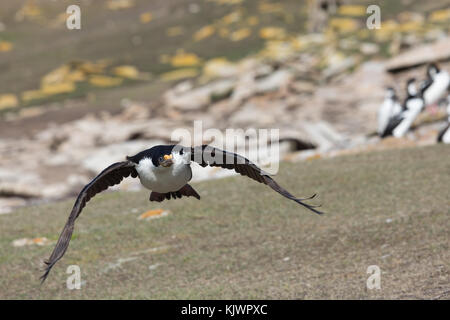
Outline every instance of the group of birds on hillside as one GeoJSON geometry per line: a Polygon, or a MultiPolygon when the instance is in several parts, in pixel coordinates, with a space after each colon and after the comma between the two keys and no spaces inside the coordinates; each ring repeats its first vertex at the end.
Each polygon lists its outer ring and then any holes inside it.
{"type": "Polygon", "coordinates": [[[407,81],[406,90],[407,95],[403,103],[400,102],[393,87],[386,88],[386,96],[378,112],[378,125],[377,132],[379,136],[383,138],[391,135],[398,138],[403,136],[408,132],[418,115],[428,107],[443,103],[445,105],[448,116],[446,125],[438,134],[437,141],[450,144],[450,74],[446,71],[439,68],[435,63],[431,63],[427,68],[427,77],[417,89],[416,78],[411,78],[407,81]]]}

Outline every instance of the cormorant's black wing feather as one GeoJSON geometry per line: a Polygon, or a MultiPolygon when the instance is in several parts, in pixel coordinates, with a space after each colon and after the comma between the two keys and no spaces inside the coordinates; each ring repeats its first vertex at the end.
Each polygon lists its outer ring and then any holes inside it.
{"type": "Polygon", "coordinates": [[[125,178],[131,175],[133,177],[137,177],[137,173],[132,162],[130,161],[121,162],[115,163],[105,169],[87,185],[81,191],[78,196],[68,219],[60,235],[56,245],[49,259],[45,261],[46,267],[45,272],[41,277],[41,283],[44,282],[55,263],[62,258],[68,247],[72,236],[75,221],[88,201],[97,194],[105,190],[109,187],[120,183],[125,178]]]}
{"type": "Polygon", "coordinates": [[[230,169],[234,169],[235,171],[256,181],[267,185],[280,194],[289,199],[294,201],[312,211],[318,214],[322,214],[323,213],[313,208],[318,207],[307,204],[301,201],[312,199],[315,195],[305,199],[300,199],[295,197],[290,193],[279,185],[275,180],[271,178],[269,174],[264,171],[246,158],[234,153],[229,152],[206,145],[195,147],[191,147],[191,161],[194,161],[198,163],[203,167],[209,166],[230,169]]]}

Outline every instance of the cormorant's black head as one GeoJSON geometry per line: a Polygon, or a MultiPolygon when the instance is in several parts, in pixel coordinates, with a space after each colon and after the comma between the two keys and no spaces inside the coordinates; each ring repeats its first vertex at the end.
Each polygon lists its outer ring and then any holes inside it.
{"type": "Polygon", "coordinates": [[[173,145],[158,145],[143,151],[131,157],[127,157],[127,159],[135,163],[139,163],[142,159],[146,158],[150,158],[152,162],[155,167],[162,166],[167,167],[171,166],[173,162],[172,159],[172,151],[175,146],[173,145]]]}
{"type": "Polygon", "coordinates": [[[170,167],[173,163],[173,154],[176,153],[183,155],[187,148],[179,145],[158,145],[151,148],[141,152],[131,157],[127,157],[127,159],[135,163],[139,163],[142,159],[146,158],[150,158],[154,166],[157,167],[161,166],[164,167],[170,167]]]}

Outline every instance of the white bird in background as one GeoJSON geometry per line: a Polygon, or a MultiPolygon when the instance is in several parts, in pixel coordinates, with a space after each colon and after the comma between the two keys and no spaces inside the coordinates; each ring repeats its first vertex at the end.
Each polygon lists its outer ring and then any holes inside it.
{"type": "Polygon", "coordinates": [[[379,136],[383,137],[385,133],[391,119],[399,115],[402,111],[402,107],[396,95],[395,91],[392,87],[388,87],[386,90],[385,98],[378,112],[378,127],[377,131],[379,136]]]}
{"type": "Polygon", "coordinates": [[[401,113],[401,121],[395,127],[392,132],[393,136],[398,138],[402,137],[407,133],[414,121],[423,109],[424,109],[425,103],[421,93],[417,88],[415,78],[410,78],[407,83],[407,91],[408,95],[404,103],[404,107],[407,109],[401,113]]]}
{"type": "Polygon", "coordinates": [[[447,144],[450,144],[450,93],[447,97],[447,112],[448,116],[447,120],[447,124],[439,133],[437,141],[440,142],[447,144]]]}
{"type": "Polygon", "coordinates": [[[415,84],[415,78],[408,79],[406,90],[407,92],[407,96],[403,103],[401,107],[401,111],[390,118],[388,124],[385,129],[381,135],[382,138],[392,135],[399,137],[403,136],[407,132],[410,127],[412,123],[423,108],[424,105],[423,100],[415,84]]]}
{"type": "Polygon", "coordinates": [[[440,70],[436,64],[433,63],[428,66],[427,71],[427,78],[421,86],[421,92],[426,106],[434,105],[447,93],[450,87],[450,74],[444,70],[440,70]]]}

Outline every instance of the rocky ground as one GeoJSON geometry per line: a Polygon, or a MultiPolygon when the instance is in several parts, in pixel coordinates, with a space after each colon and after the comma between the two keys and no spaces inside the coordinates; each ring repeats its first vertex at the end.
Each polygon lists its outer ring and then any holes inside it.
{"type": "MultiPolygon", "coordinates": [[[[413,76],[424,80],[426,63],[438,60],[444,69],[450,70],[450,40],[447,27],[442,23],[450,14],[436,5],[427,16],[411,13],[399,13],[398,23],[386,21],[386,27],[376,34],[377,41],[370,41],[367,34],[358,31],[356,20],[337,18],[327,23],[335,28],[307,34],[279,36],[281,29],[260,28],[260,37],[268,39],[260,51],[235,61],[224,58],[213,58],[201,63],[201,75],[198,70],[198,56],[182,51],[166,58],[174,65],[183,67],[159,75],[161,82],[152,83],[153,92],[149,93],[146,84],[135,85],[134,93],[115,99],[117,93],[106,92],[102,95],[110,95],[114,107],[92,110],[90,106],[99,103],[89,94],[83,99],[71,98],[27,105],[23,108],[2,113],[0,139],[0,213],[9,213],[16,207],[35,202],[56,200],[76,195],[80,188],[108,164],[156,144],[177,142],[169,138],[178,129],[194,130],[194,121],[201,121],[203,130],[214,128],[221,130],[228,128],[274,128],[280,130],[282,160],[297,161],[377,149],[434,144],[445,115],[442,110],[432,114],[426,112],[419,118],[413,131],[403,139],[389,139],[381,140],[374,136],[376,125],[376,113],[384,95],[384,88],[388,85],[395,86],[403,99],[406,79],[413,76]],[[192,64],[197,68],[192,78],[192,64]],[[380,54],[387,49],[390,54],[380,54]]],[[[109,86],[128,81],[145,81],[149,75],[130,66],[115,67],[108,75],[99,72],[106,67],[101,63],[71,63],[54,70],[42,79],[42,87],[21,97],[54,98],[47,90],[65,90],[67,82],[57,82],[68,77],[77,83],[88,80],[91,85],[109,86]]],[[[232,173],[224,171],[194,168],[194,177],[199,180],[220,177],[232,173]]],[[[210,143],[222,147],[226,141],[212,141],[205,136],[189,143],[210,143]]],[[[140,188],[139,183],[127,182],[120,186],[125,190],[136,190],[140,188]]],[[[0,98],[0,109],[14,101],[9,94],[0,98]]],[[[357,7],[347,6],[342,15],[359,15],[357,7]]],[[[246,33],[239,29],[230,38],[239,41],[245,39],[246,33]]],[[[208,27],[193,35],[196,41],[208,34],[208,27]]],[[[271,6],[258,9],[276,13],[280,10],[271,6]]],[[[232,18],[233,13],[226,19],[220,20],[214,30],[232,18]]],[[[238,152],[246,146],[243,139],[235,148],[238,152]]],[[[271,159],[256,159],[263,165],[271,159]]],[[[252,24],[251,16],[244,20],[252,24]]]]}
{"type": "MultiPolygon", "coordinates": [[[[354,71],[323,85],[318,85],[323,79],[306,79],[303,60],[311,57],[299,56],[276,66],[250,59],[241,63],[239,72],[218,78],[204,85],[196,86],[190,81],[181,82],[165,92],[157,108],[150,108],[147,104],[126,100],[122,101],[122,110],[114,115],[107,112],[98,115],[88,114],[82,118],[41,129],[31,137],[8,138],[0,140],[1,159],[0,181],[1,213],[9,212],[13,207],[37,200],[59,199],[73,195],[98,172],[111,163],[156,144],[171,143],[170,138],[174,131],[181,128],[186,129],[193,133],[193,121],[201,121],[203,130],[214,128],[221,130],[228,128],[280,128],[282,158],[290,161],[384,148],[434,144],[437,133],[445,117],[444,111],[435,115],[425,114],[419,119],[417,128],[404,140],[392,139],[381,140],[372,135],[376,126],[376,112],[383,98],[385,86],[392,83],[404,83],[404,79],[410,76],[423,74],[423,68],[413,69],[399,75],[391,75],[386,70],[386,62],[372,61],[364,63],[354,71]]],[[[218,177],[228,174],[214,169],[202,169],[193,173],[196,180],[218,177]]],[[[204,138],[192,143],[212,143],[222,148],[226,141],[210,141],[204,138]]],[[[120,188],[134,190],[140,188],[138,183],[127,183],[120,188]]],[[[248,142],[243,140],[241,145],[237,145],[235,150],[243,149],[248,142]]],[[[447,48],[450,42],[445,40],[447,48]]]]}

